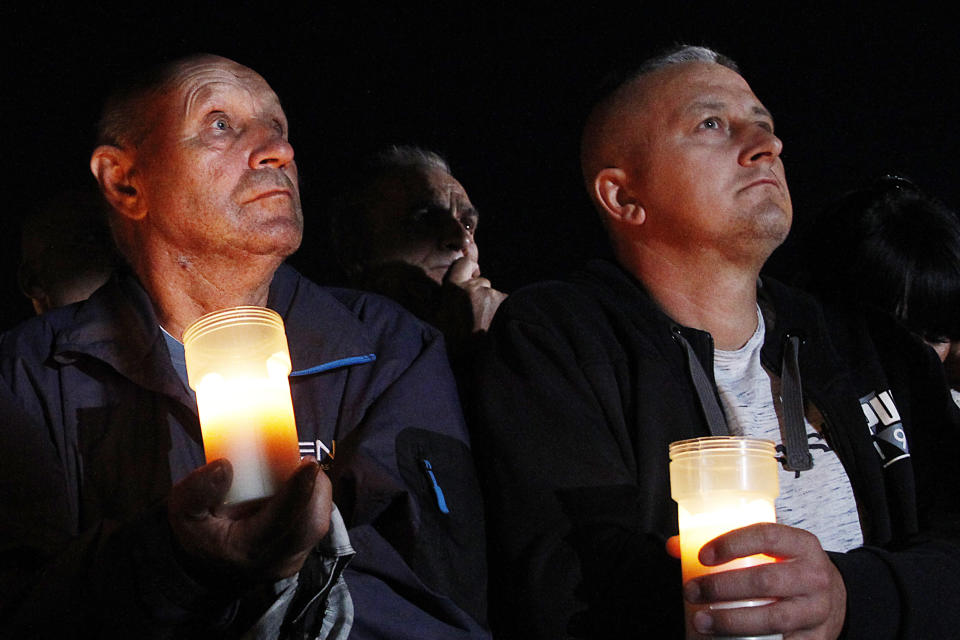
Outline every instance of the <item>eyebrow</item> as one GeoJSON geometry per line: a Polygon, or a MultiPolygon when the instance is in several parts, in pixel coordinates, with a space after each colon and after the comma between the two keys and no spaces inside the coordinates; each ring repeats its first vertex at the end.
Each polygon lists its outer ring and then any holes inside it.
{"type": "MultiPolygon", "coordinates": [[[[689,104],[685,111],[690,112],[705,110],[721,110],[727,107],[727,103],[716,101],[697,101],[689,104]]],[[[751,109],[752,113],[769,119],[773,122],[773,116],[767,109],[759,105],[754,105],[751,109]]]]}

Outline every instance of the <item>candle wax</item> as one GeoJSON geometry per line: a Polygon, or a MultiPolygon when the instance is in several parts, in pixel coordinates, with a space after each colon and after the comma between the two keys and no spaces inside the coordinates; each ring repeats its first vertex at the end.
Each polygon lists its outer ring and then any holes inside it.
{"type": "Polygon", "coordinates": [[[680,536],[682,575],[683,582],[705,574],[752,566],[775,561],[770,556],[759,554],[742,558],[720,565],[707,567],[699,562],[698,555],[702,546],[714,538],[731,530],[759,522],[776,522],[774,503],[770,498],[736,492],[726,495],[716,492],[711,494],[710,500],[685,500],[678,504],[678,520],[680,536]]]}
{"type": "Polygon", "coordinates": [[[225,379],[218,374],[207,374],[196,388],[203,443],[207,462],[220,458],[228,458],[233,468],[233,482],[226,499],[228,503],[249,500],[271,495],[291,476],[299,461],[299,450],[289,385],[286,377],[240,377],[225,379]]]}

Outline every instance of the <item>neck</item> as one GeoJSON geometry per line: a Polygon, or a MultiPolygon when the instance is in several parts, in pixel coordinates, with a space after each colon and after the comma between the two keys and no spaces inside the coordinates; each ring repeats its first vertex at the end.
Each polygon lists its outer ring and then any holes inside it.
{"type": "Polygon", "coordinates": [[[712,335],[716,349],[733,350],[740,348],[750,339],[757,327],[757,280],[761,265],[731,264],[727,261],[710,259],[692,260],[689,254],[677,255],[667,250],[644,247],[627,252],[618,252],[618,259],[623,266],[643,283],[648,292],[666,314],[682,325],[706,331],[712,335]]]}
{"type": "Polygon", "coordinates": [[[246,256],[241,260],[220,256],[192,256],[179,253],[164,252],[160,254],[143,252],[145,258],[130,262],[152,301],[160,325],[175,338],[181,339],[184,330],[199,317],[210,312],[241,305],[266,306],[269,289],[274,273],[282,261],[282,256],[246,256]]]}

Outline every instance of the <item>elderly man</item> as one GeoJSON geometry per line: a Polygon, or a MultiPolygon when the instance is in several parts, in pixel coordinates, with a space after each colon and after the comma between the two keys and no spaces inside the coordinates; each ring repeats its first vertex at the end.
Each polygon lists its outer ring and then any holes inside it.
{"type": "Polygon", "coordinates": [[[584,131],[581,160],[588,190],[604,220],[617,263],[595,262],[568,283],[546,283],[514,293],[497,314],[477,387],[486,432],[476,448],[489,475],[491,539],[492,626],[498,637],[683,638],[682,599],[700,609],[690,616],[690,637],[733,636],[815,638],[927,638],[955,636],[960,608],[960,498],[948,473],[955,461],[960,427],[932,352],[884,317],[861,323],[821,309],[811,298],[759,275],[764,262],[790,229],[792,209],[772,118],[730,61],[707,49],[684,47],[649,61],[595,105],[584,131]],[[679,564],[663,547],[676,551],[677,509],[670,496],[667,451],[671,441],[725,433],[773,439],[782,453],[777,524],[753,525],[716,538],[699,552],[705,566],[763,552],[781,562],[694,578],[681,587],[679,564]],[[719,602],[772,599],[766,606],[714,607],[719,602]]]}
{"type": "Polygon", "coordinates": [[[330,235],[339,266],[350,285],[389,296],[441,330],[446,337],[451,354],[456,357],[471,351],[474,335],[486,331],[494,314],[506,295],[492,287],[490,281],[480,275],[478,247],[475,236],[480,217],[462,185],[453,176],[447,162],[435,152],[411,146],[394,146],[367,157],[354,172],[352,181],[334,201],[329,211],[330,235]]]}
{"type": "Polygon", "coordinates": [[[482,514],[462,418],[439,334],[388,301],[357,292],[321,289],[281,263],[300,243],[303,225],[294,157],[284,112],[267,82],[249,68],[217,56],[201,55],[177,61],[143,77],[107,103],[90,166],[110,206],[113,234],[130,267],[84,302],[51,312],[2,336],[0,375],[22,403],[23,412],[5,412],[4,441],[27,441],[43,469],[44,492],[58,501],[28,506],[19,482],[3,464],[2,491],[22,497],[4,505],[2,623],[22,637],[233,637],[428,638],[485,637],[482,514]],[[232,508],[221,507],[233,473],[227,460],[205,464],[194,397],[186,382],[181,334],[201,314],[236,305],[268,305],[284,317],[294,369],[291,384],[303,461],[288,482],[269,500],[232,508]],[[312,455],[333,450],[327,477],[312,455]]]}

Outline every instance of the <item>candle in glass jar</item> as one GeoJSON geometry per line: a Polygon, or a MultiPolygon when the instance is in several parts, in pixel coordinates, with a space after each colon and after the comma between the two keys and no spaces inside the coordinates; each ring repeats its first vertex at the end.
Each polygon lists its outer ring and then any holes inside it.
{"type": "Polygon", "coordinates": [[[227,503],[246,501],[271,495],[291,476],[299,461],[299,448],[288,378],[291,366],[282,320],[274,311],[259,307],[238,307],[208,314],[200,318],[183,333],[189,384],[196,391],[201,430],[207,462],[226,457],[233,467],[233,481],[226,498],[227,503]]]}

